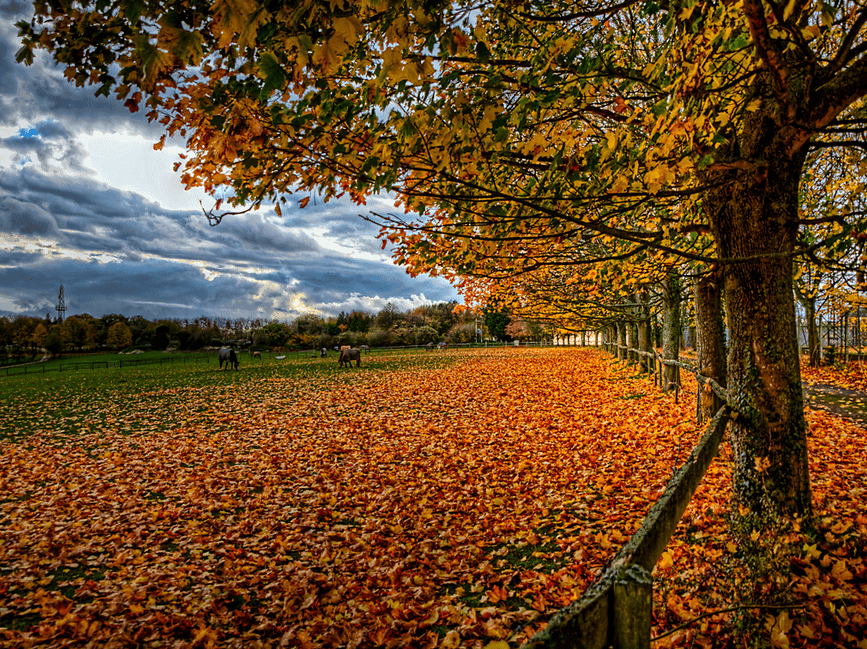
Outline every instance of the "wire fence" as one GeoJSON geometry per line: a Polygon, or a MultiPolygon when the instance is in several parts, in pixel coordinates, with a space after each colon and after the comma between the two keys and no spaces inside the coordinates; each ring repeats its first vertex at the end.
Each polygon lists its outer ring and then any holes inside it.
{"type": "MultiPolygon", "coordinates": [[[[210,363],[218,361],[216,350],[192,354],[174,355],[163,358],[132,359],[119,359],[100,361],[50,363],[42,361],[14,365],[0,366],[0,377],[9,376],[104,369],[121,369],[149,365],[210,363]]],[[[446,349],[456,349],[510,347],[516,346],[529,347],[568,346],[562,343],[555,344],[549,341],[498,342],[485,342],[446,344],[442,347],[446,349]]],[[[323,357],[321,349],[286,351],[268,351],[260,352],[260,358],[282,360],[288,358],[297,359],[323,357]]],[[[370,348],[366,346],[361,347],[363,354],[412,350],[436,350],[441,346],[435,345],[408,345],[370,348]]],[[[252,357],[252,352],[244,351],[237,351],[239,358],[252,357]]],[[[332,357],[339,353],[336,349],[326,350],[325,357],[332,357]]]]}
{"type": "Polygon", "coordinates": [[[9,366],[0,369],[2,376],[7,376],[50,373],[115,368],[127,368],[145,365],[186,364],[208,363],[216,360],[216,354],[195,354],[197,355],[169,356],[164,358],[146,359],[120,359],[101,361],[48,363],[44,362],[36,362],[28,364],[9,366]]]}

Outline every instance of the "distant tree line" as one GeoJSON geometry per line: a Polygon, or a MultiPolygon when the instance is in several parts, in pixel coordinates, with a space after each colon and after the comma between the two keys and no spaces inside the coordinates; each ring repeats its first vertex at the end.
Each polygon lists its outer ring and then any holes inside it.
{"type": "Polygon", "coordinates": [[[486,337],[499,340],[540,336],[538,328],[523,320],[512,319],[507,312],[490,310],[478,316],[461,308],[453,301],[426,305],[402,312],[389,302],[377,315],[357,309],[331,318],[309,313],[290,321],[239,318],[233,319],[202,317],[194,319],[162,319],[151,321],[138,314],[130,317],[119,314],[110,314],[97,318],[86,313],[69,316],[61,322],[47,315],[43,318],[28,316],[0,317],[0,362],[19,362],[40,356],[46,351],[54,356],[69,352],[104,349],[121,350],[132,348],[164,350],[170,348],[187,351],[228,344],[257,349],[278,349],[285,350],[329,348],[340,345],[381,347],[385,346],[422,345],[444,341],[453,344],[472,342],[480,338],[479,330],[483,329],[486,337]]]}

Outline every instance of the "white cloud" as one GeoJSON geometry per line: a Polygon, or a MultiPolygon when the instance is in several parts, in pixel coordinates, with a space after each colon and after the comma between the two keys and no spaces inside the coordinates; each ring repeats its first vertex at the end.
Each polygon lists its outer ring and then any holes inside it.
{"type": "Polygon", "coordinates": [[[204,191],[197,189],[186,191],[180,179],[180,172],[174,172],[173,167],[183,149],[179,146],[167,146],[159,152],[153,149],[155,140],[147,135],[127,132],[96,131],[76,135],[85,153],[82,163],[96,172],[96,178],[110,186],[135,192],[153,201],[166,209],[200,211],[200,200],[206,208],[214,202],[204,191]]]}

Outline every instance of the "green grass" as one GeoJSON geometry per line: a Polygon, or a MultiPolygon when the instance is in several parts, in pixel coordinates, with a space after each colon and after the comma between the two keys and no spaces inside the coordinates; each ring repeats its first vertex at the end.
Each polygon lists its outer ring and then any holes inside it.
{"type": "MultiPolygon", "coordinates": [[[[130,434],[145,430],[140,419],[125,420],[125,412],[140,413],[141,405],[127,408],[126,404],[148,402],[146,410],[156,415],[148,424],[161,420],[166,427],[172,426],[173,415],[180,409],[188,417],[195,414],[186,411],[184,394],[186,390],[206,389],[210,387],[235,386],[242,392],[245,384],[276,378],[292,378],[309,382],[313,389],[319,377],[351,382],[357,374],[372,371],[410,370],[442,366],[454,362],[455,356],[433,352],[425,353],[409,350],[365,353],[360,367],[338,368],[336,352],[325,358],[301,357],[287,353],[285,359],[240,357],[240,370],[219,371],[215,354],[208,357],[208,362],[164,363],[58,371],[50,364],[69,364],[64,359],[46,362],[46,372],[5,375],[0,369],[0,410],[5,414],[0,420],[0,439],[23,441],[33,432],[50,433],[54,443],[64,444],[75,438],[83,427],[105,424],[108,419],[130,434]]],[[[100,362],[165,359],[168,355],[157,351],[138,355],[96,355],[100,362]]],[[[75,363],[81,364],[89,361],[77,358],[75,363]]]]}

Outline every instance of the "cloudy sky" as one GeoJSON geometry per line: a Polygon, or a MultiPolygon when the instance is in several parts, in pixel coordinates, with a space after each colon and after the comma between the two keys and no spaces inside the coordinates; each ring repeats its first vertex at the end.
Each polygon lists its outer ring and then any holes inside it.
{"type": "MultiPolygon", "coordinates": [[[[149,319],[208,316],[290,319],[308,311],[330,316],[357,308],[376,313],[389,301],[402,311],[426,303],[458,299],[450,284],[437,278],[412,278],[392,263],[375,236],[377,229],[358,216],[360,208],[347,201],[311,202],[305,209],[284,207],[282,219],[268,209],[225,220],[218,226],[210,227],[198,204],[214,204],[205,194],[184,191],[172,167],[182,149],[178,146],[155,152],[152,146],[162,133],[139,113],[130,114],[118,100],[94,97],[92,88],[75,88],[42,54],[30,68],[15,63],[17,31],[13,22],[22,17],[29,19],[29,4],[18,0],[0,0],[0,316],[55,314],[59,289],[63,283],[67,313],[142,315],[149,319]]],[[[394,201],[379,196],[368,202],[368,208],[380,212],[392,210],[394,201]]]]}

